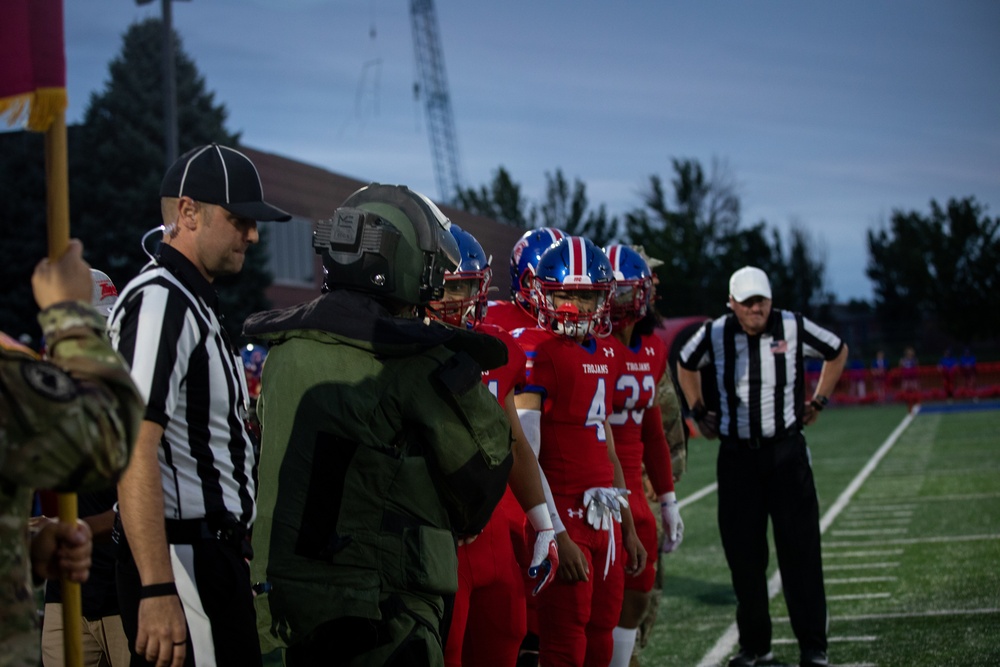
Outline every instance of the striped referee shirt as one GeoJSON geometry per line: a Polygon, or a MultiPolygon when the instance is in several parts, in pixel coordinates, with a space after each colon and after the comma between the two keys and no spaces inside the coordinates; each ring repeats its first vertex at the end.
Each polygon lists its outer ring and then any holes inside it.
{"type": "Polygon", "coordinates": [[[728,314],[707,323],[694,334],[682,348],[678,362],[685,369],[695,371],[711,364],[715,366],[715,376],[720,396],[720,412],[719,431],[722,436],[743,439],[781,436],[801,429],[805,394],[804,357],[813,357],[831,360],[837,357],[843,344],[839,337],[805,318],[801,314],[773,308],[764,331],[759,335],[750,336],[743,330],[734,314],[728,314]]]}
{"type": "Polygon", "coordinates": [[[217,314],[217,293],[190,261],[171,246],[162,246],[158,260],[146,266],[123,290],[108,320],[112,343],[131,367],[131,375],[147,405],[144,418],[165,428],[158,455],[162,477],[166,519],[186,520],[230,513],[248,528],[255,518],[255,492],[256,458],[251,440],[245,428],[249,397],[242,363],[234,353],[217,314]]]}

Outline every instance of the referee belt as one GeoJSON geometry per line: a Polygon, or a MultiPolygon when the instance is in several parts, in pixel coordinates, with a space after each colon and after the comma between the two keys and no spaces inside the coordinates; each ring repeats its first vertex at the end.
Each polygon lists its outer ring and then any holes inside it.
{"type": "Polygon", "coordinates": [[[759,449],[763,447],[769,447],[783,442],[797,436],[799,431],[794,430],[770,437],[754,437],[745,439],[726,436],[721,437],[722,442],[727,443],[732,443],[736,445],[750,449],[759,449]]]}
{"type": "Polygon", "coordinates": [[[193,544],[205,541],[216,540],[233,544],[240,544],[247,535],[247,529],[233,521],[201,519],[180,520],[165,519],[167,542],[171,544],[193,544]]]}

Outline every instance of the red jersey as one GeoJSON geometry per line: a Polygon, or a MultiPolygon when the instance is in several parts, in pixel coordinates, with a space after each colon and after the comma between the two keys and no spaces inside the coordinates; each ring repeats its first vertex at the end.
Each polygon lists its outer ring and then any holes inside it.
{"type": "Polygon", "coordinates": [[[503,342],[508,349],[508,362],[503,367],[482,371],[482,382],[502,405],[507,394],[516,387],[524,386],[525,377],[526,356],[515,340],[507,331],[496,325],[485,323],[479,323],[473,328],[476,332],[492,336],[503,342]]]}
{"type": "Polygon", "coordinates": [[[624,345],[618,342],[617,350],[621,357],[621,374],[615,382],[613,396],[613,412],[608,419],[612,426],[616,452],[626,479],[641,479],[641,472],[644,448],[642,436],[642,424],[645,411],[654,406],[656,388],[666,370],[667,352],[664,343],[655,335],[638,337],[633,345],[624,345]]]}
{"type": "Polygon", "coordinates": [[[536,327],[529,327],[512,330],[511,335],[526,357],[526,377],[530,380],[536,354],[537,347],[544,341],[555,336],[553,333],[536,327]]]}
{"type": "Polygon", "coordinates": [[[611,339],[587,338],[582,344],[566,337],[549,334],[537,346],[533,367],[526,390],[541,393],[543,397],[539,462],[545,473],[554,494],[568,496],[579,495],[591,487],[611,487],[614,481],[614,470],[608,455],[604,422],[611,411],[614,383],[620,373],[620,345],[611,339]]]}
{"type": "Polygon", "coordinates": [[[523,308],[512,301],[490,301],[484,322],[499,326],[509,332],[522,328],[532,328],[538,326],[537,318],[526,312],[523,308]]]}

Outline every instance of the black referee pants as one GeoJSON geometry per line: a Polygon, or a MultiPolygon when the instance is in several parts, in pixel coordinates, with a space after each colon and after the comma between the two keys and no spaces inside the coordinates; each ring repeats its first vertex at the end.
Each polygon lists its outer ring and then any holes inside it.
{"type": "Polygon", "coordinates": [[[722,438],[717,463],[719,528],[737,600],[737,621],[742,649],[762,655],[771,649],[772,629],[768,609],[767,574],[768,557],[767,524],[771,518],[783,590],[792,626],[801,650],[827,650],[827,612],[821,558],[818,500],[804,437],[800,432],[762,444],[722,438]]]}
{"type": "MultiPolygon", "coordinates": [[[[238,543],[208,538],[189,544],[169,544],[172,564],[188,627],[188,640],[185,667],[213,664],[223,667],[260,667],[262,661],[248,567],[238,543]]],[[[116,574],[122,621],[132,655],[130,667],[145,667],[152,664],[134,653],[137,633],[140,581],[138,572],[126,539],[121,537],[116,574]]]]}

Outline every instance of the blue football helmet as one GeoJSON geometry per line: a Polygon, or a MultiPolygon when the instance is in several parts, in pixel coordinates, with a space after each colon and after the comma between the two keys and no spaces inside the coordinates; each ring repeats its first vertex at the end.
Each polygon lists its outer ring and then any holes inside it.
{"type": "Polygon", "coordinates": [[[453,223],[450,227],[451,233],[458,245],[460,256],[460,264],[455,270],[446,272],[442,299],[430,302],[428,310],[429,316],[455,326],[464,326],[470,329],[485,318],[488,305],[488,292],[492,275],[488,259],[481,245],[474,236],[453,223]]]}
{"type": "Polygon", "coordinates": [[[536,316],[535,301],[532,295],[534,270],[542,254],[554,244],[567,236],[561,231],[551,227],[543,227],[526,232],[513,247],[510,257],[510,283],[512,299],[530,315],[536,316]]]}
{"type": "Polygon", "coordinates": [[[544,252],[535,267],[534,292],[539,327],[558,334],[580,339],[588,335],[606,337],[611,331],[609,304],[615,283],[612,267],[605,254],[588,239],[570,236],[563,239],[544,252]]]}
{"type": "Polygon", "coordinates": [[[610,316],[615,326],[624,326],[642,319],[648,311],[653,292],[652,273],[646,262],[639,253],[627,245],[616,243],[603,248],[614,271],[616,288],[611,300],[610,316]]]}

